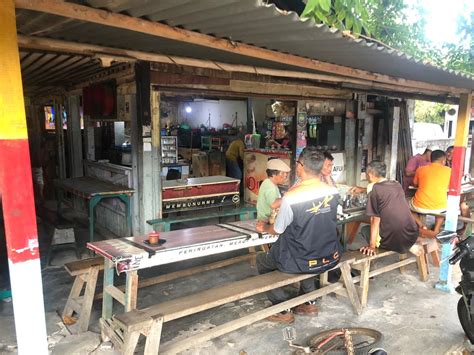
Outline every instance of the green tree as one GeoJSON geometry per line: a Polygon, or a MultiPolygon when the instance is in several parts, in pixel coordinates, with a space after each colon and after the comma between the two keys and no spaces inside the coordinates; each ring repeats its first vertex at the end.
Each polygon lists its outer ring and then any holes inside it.
{"type": "Polygon", "coordinates": [[[329,26],[337,28],[343,31],[349,31],[355,36],[362,36],[369,40],[382,42],[381,44],[397,49],[417,59],[427,61],[442,67],[459,71],[474,75],[474,13],[467,13],[459,19],[459,34],[463,44],[446,44],[440,49],[435,47],[424,36],[425,25],[424,12],[419,6],[410,7],[402,0],[308,0],[301,17],[306,18],[311,18],[318,23],[323,23],[329,26]],[[407,13],[418,14],[408,19],[407,13]]]}
{"type": "Polygon", "coordinates": [[[366,35],[370,35],[371,31],[369,19],[370,15],[368,9],[372,7],[372,2],[377,0],[308,0],[307,4],[301,16],[304,18],[313,18],[318,23],[323,23],[341,30],[347,30],[357,34],[365,33],[366,35]]]}
{"type": "Polygon", "coordinates": [[[444,124],[445,117],[445,113],[450,109],[450,105],[438,103],[434,103],[426,101],[418,101],[417,99],[415,106],[415,122],[424,122],[431,123],[444,124]]]}
{"type": "Polygon", "coordinates": [[[474,73],[474,12],[467,12],[458,19],[458,26],[459,44],[445,43],[443,46],[443,51],[444,55],[439,58],[437,64],[444,67],[473,75],[474,73]]]}

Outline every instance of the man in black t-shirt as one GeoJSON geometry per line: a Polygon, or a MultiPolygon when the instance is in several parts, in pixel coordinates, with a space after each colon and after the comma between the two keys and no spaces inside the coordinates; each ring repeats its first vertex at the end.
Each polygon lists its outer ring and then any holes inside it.
{"type": "MultiPolygon", "coordinates": [[[[287,273],[304,274],[310,273],[319,274],[332,268],[338,264],[342,250],[338,239],[336,226],[337,222],[336,215],[338,200],[338,192],[335,187],[331,187],[320,180],[320,176],[324,161],[324,155],[308,146],[302,153],[297,163],[296,172],[301,181],[287,192],[283,198],[279,213],[273,226],[261,222],[257,223],[257,231],[280,235],[268,253],[260,253],[257,257],[257,267],[260,274],[268,273],[276,269],[287,273]]],[[[289,296],[283,288],[267,291],[267,296],[274,305],[288,300],[289,296]]],[[[294,310],[296,314],[315,314],[318,310],[314,301],[297,306],[294,310]]],[[[286,323],[290,323],[295,320],[293,314],[288,310],[267,318],[268,320],[286,323]]],[[[315,290],[314,278],[300,281],[300,293],[309,293],[315,290]]]]}
{"type": "Polygon", "coordinates": [[[361,252],[367,255],[373,255],[379,244],[381,248],[405,254],[408,250],[417,255],[420,251],[416,243],[419,233],[418,227],[411,213],[402,188],[400,184],[396,181],[390,181],[385,178],[386,174],[386,166],[383,162],[377,161],[372,161],[367,168],[367,173],[371,188],[368,189],[368,201],[366,211],[371,220],[369,232],[367,228],[363,228],[362,233],[368,241],[369,245],[360,249],[361,252]]]}

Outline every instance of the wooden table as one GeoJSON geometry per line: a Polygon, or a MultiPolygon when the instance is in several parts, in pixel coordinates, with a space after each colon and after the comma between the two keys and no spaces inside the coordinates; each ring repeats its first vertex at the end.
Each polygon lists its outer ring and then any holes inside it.
{"type": "Polygon", "coordinates": [[[104,281],[102,319],[111,319],[113,312],[113,298],[123,305],[126,312],[136,309],[137,300],[138,270],[185,260],[211,255],[273,243],[277,240],[277,236],[273,236],[256,232],[255,228],[256,220],[250,221],[241,221],[223,224],[185,229],[161,233],[160,239],[167,241],[162,245],[157,247],[146,244],[147,236],[143,236],[114,239],[88,243],[87,247],[100,255],[104,257],[104,281]],[[114,285],[114,272],[120,273],[125,272],[126,276],[125,293],[114,285]]]}
{"type": "Polygon", "coordinates": [[[461,187],[461,201],[473,201],[474,199],[474,185],[470,183],[466,184],[462,184],[461,187]]]}
{"type": "Polygon", "coordinates": [[[167,232],[171,230],[172,225],[180,223],[208,220],[211,219],[219,219],[225,217],[231,217],[238,216],[242,220],[248,220],[255,219],[257,211],[255,206],[251,205],[247,206],[239,207],[220,211],[203,213],[189,213],[185,215],[173,217],[171,216],[165,218],[149,220],[145,221],[152,226],[155,231],[165,231],[167,232]]]}
{"type": "MultiPolygon", "coordinates": [[[[95,208],[100,201],[107,198],[118,198],[125,203],[126,209],[126,217],[128,232],[131,235],[131,210],[130,197],[134,192],[134,190],[124,186],[117,185],[90,177],[81,177],[75,178],[55,180],[55,185],[57,189],[71,193],[88,201],[89,238],[90,243],[94,240],[94,212],[95,208]]],[[[60,210],[61,204],[65,194],[59,193],[58,196],[58,213],[60,210]]]]}
{"type": "Polygon", "coordinates": [[[358,207],[345,210],[343,215],[338,215],[337,225],[341,225],[342,229],[341,234],[341,243],[344,251],[348,250],[347,249],[347,245],[352,243],[354,240],[361,224],[363,223],[370,224],[370,220],[366,214],[366,207],[358,207]]]}

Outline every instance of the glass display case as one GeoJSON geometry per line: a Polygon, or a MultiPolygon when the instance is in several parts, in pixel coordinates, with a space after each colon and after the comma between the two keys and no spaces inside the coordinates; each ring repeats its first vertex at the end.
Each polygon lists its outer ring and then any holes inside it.
{"type": "Polygon", "coordinates": [[[178,153],[177,136],[165,136],[161,138],[161,148],[162,164],[176,164],[178,161],[178,153]]]}

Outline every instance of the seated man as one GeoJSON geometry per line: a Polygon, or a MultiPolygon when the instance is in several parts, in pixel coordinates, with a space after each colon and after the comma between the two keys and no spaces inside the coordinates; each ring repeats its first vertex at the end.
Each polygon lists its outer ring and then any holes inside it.
{"type": "Polygon", "coordinates": [[[444,151],[440,150],[436,150],[431,153],[431,164],[417,169],[413,182],[414,186],[418,187],[414,197],[409,202],[410,208],[414,217],[424,236],[434,238],[439,232],[444,221],[443,217],[436,216],[435,226],[432,231],[426,232],[427,228],[421,220],[418,214],[438,214],[446,211],[447,203],[447,193],[449,185],[451,170],[446,164],[446,155],[444,151]]]}
{"type": "Polygon", "coordinates": [[[323,154],[325,159],[321,173],[321,181],[325,182],[328,185],[332,187],[337,187],[336,183],[332,176],[332,172],[334,164],[334,157],[329,152],[325,151],[323,154]]]}
{"type": "Polygon", "coordinates": [[[401,185],[396,181],[390,181],[386,179],[386,166],[383,162],[377,161],[372,161],[367,168],[367,176],[372,189],[368,194],[368,198],[366,212],[370,219],[370,226],[366,226],[362,228],[362,234],[370,244],[360,249],[361,252],[367,255],[373,255],[376,248],[380,245],[384,249],[394,251],[402,254],[410,251],[416,255],[421,251],[416,244],[419,233],[417,224],[412,216],[401,185]]]}
{"type": "Polygon", "coordinates": [[[453,156],[454,146],[449,146],[446,150],[446,166],[449,166],[447,167],[452,168],[452,164],[453,156]]]}
{"type": "Polygon", "coordinates": [[[431,159],[431,155],[433,150],[437,149],[437,147],[429,146],[425,150],[423,154],[418,154],[411,157],[408,161],[404,171],[403,184],[403,189],[406,195],[409,194],[409,186],[413,186],[413,180],[416,172],[419,167],[430,165],[431,159]]]}
{"type": "MultiPolygon", "coordinates": [[[[273,226],[262,222],[257,222],[257,231],[280,235],[268,253],[260,253],[257,257],[257,268],[260,274],[266,273],[276,270],[288,273],[301,274],[319,274],[337,265],[342,251],[338,238],[336,227],[337,222],[336,217],[338,201],[338,193],[336,188],[330,187],[319,180],[324,161],[324,155],[311,147],[307,147],[303,151],[297,162],[296,172],[300,179],[300,183],[289,190],[282,199],[280,211],[273,226]]],[[[288,300],[289,296],[284,289],[276,289],[267,292],[267,296],[274,305],[288,300]]],[[[294,315],[289,310],[272,316],[267,320],[286,323],[294,322],[294,315]]],[[[310,314],[317,313],[318,309],[313,301],[301,305],[295,308],[295,312],[299,314],[310,314]]],[[[300,281],[300,292],[305,293],[312,292],[315,288],[314,278],[300,281]]]]}
{"type": "Polygon", "coordinates": [[[259,189],[256,208],[257,208],[257,220],[267,223],[274,224],[271,220],[272,212],[280,207],[281,201],[281,195],[277,185],[283,184],[287,179],[290,171],[290,167],[280,159],[272,159],[267,162],[267,167],[266,171],[268,178],[263,181],[259,189]]]}

